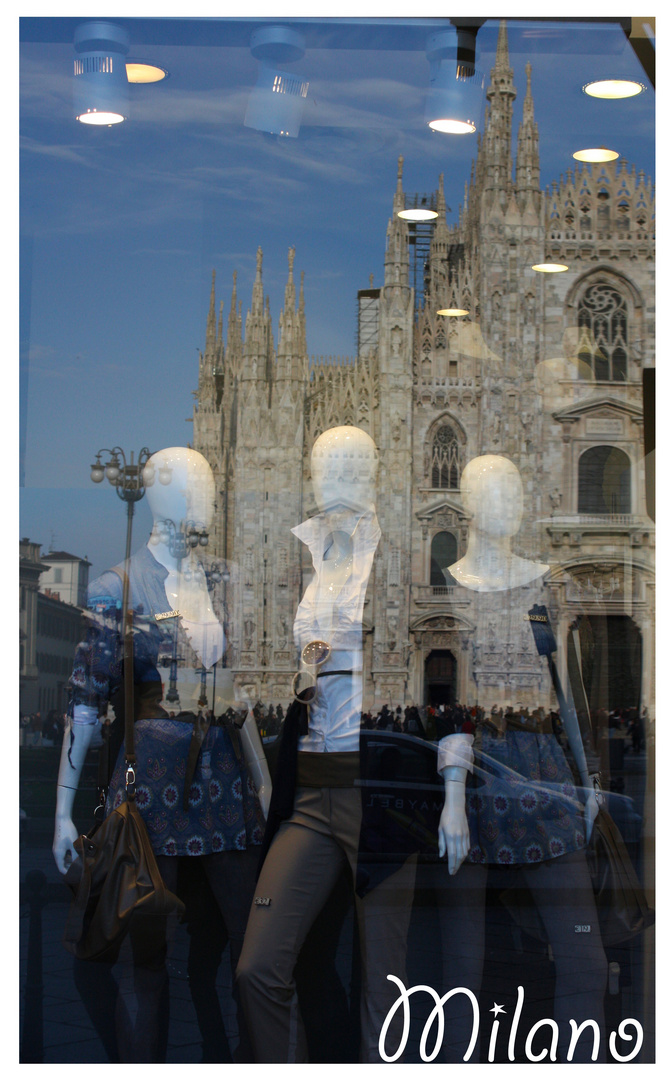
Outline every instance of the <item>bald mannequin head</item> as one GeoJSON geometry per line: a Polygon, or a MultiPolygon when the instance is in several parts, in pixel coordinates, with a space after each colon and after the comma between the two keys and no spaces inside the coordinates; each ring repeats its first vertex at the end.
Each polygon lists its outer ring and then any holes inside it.
{"type": "Polygon", "coordinates": [[[214,516],[215,486],[213,475],[209,463],[199,452],[183,447],[171,447],[159,451],[151,456],[144,470],[147,500],[155,522],[171,519],[178,528],[181,522],[192,521],[208,530],[214,516]]]}
{"type": "Polygon", "coordinates": [[[375,509],[376,480],[378,465],[378,452],[372,438],[362,429],[351,426],[339,426],[327,430],[316,440],[311,453],[311,471],[314,493],[319,507],[322,511],[339,507],[362,512],[375,509]]]}

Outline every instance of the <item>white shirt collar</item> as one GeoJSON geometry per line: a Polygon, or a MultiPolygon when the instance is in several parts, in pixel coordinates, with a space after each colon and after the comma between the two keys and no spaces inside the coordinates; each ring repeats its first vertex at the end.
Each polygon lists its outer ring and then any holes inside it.
{"type": "Polygon", "coordinates": [[[320,513],[293,528],[291,532],[309,548],[315,569],[319,570],[324,556],[326,539],[333,531],[342,530],[352,538],[355,557],[375,552],[381,536],[381,532],[375,510],[359,514],[351,509],[336,513],[329,511],[320,513]]]}

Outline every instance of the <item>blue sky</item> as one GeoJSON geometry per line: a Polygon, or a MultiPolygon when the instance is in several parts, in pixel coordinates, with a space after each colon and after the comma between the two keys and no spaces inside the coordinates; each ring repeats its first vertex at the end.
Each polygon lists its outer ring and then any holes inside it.
{"type": "MultiPolygon", "coordinates": [[[[200,45],[171,42],[170,21],[120,20],[131,32],[131,53],[164,63],[172,75],[164,84],[133,89],[130,120],[114,128],[86,128],[71,119],[72,19],[62,19],[53,33],[33,19],[22,28],[20,72],[23,416],[26,424],[25,486],[21,493],[20,536],[88,557],[97,572],[124,554],[124,510],[107,484],[92,486],[88,468],[98,447],[120,444],[127,450],[185,444],[191,437],[192,391],[196,388],[198,348],[203,348],[212,269],[217,270],[217,297],[228,310],[232,272],[236,270],[243,315],[249,306],[257,246],[264,248],[264,286],[270,297],[276,339],[290,244],[296,248],[295,274],[304,270],[309,354],[353,355],[357,289],[382,283],[385,237],[400,154],[405,155],[404,186],[408,192],[432,192],[444,172],[449,224],[456,220],[476,148],[476,135],[462,139],[430,133],[422,121],[429,66],[416,28],[363,27],[358,48],[308,48],[303,59],[286,68],[308,78],[310,87],[300,138],[278,141],[242,126],[247,97],[258,66],[230,20],[231,44],[207,44],[213,28],[203,23],[200,45]]],[[[518,93],[514,118],[514,146],[525,90],[525,63],[530,60],[544,186],[573,166],[572,150],[605,143],[650,176],[654,169],[654,95],[652,89],[627,102],[594,102],[580,91],[586,76],[615,65],[646,81],[619,27],[607,24],[534,23],[509,21],[510,58],[518,93]]],[[[499,22],[493,18],[478,32],[479,66],[490,76],[499,22]]],[[[138,544],[146,533],[149,519],[142,504],[135,527],[138,544]]]]}

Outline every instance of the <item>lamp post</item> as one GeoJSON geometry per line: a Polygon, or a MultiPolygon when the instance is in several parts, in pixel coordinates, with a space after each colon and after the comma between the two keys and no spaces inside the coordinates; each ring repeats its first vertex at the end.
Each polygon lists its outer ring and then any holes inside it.
{"type": "MultiPolygon", "coordinates": [[[[153,465],[147,466],[151,453],[147,446],[141,449],[135,463],[133,451],[128,462],[123,448],[116,446],[111,449],[103,448],[96,453],[96,460],[91,466],[90,479],[95,483],[100,483],[106,478],[115,489],[118,497],[127,504],[126,565],[131,555],[132,524],[136,503],[144,497],[146,487],[154,484],[156,471],[153,465]],[[101,455],[109,455],[106,462],[101,461],[101,455]]],[[[158,470],[159,482],[165,485],[171,482],[171,471],[166,465],[158,470]]],[[[123,613],[125,618],[128,603],[128,575],[125,575],[124,584],[123,613]]]]}

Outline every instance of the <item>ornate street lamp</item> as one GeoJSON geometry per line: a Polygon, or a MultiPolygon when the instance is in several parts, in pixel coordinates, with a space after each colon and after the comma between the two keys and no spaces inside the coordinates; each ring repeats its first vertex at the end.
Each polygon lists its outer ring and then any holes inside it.
{"type": "MultiPolygon", "coordinates": [[[[137,462],[134,461],[134,453],[131,451],[129,463],[122,448],[117,446],[111,449],[103,448],[96,453],[96,460],[91,466],[90,479],[95,483],[100,483],[106,478],[115,489],[118,497],[127,504],[126,564],[130,560],[131,552],[132,522],[136,503],[143,498],[146,488],[155,482],[156,468],[152,465],[147,465],[152,453],[146,446],[139,452],[137,462]],[[109,455],[105,464],[101,460],[101,455],[109,455]]],[[[171,481],[171,470],[164,465],[158,472],[159,482],[166,485],[171,481]]],[[[128,604],[128,575],[124,579],[123,612],[125,621],[128,604]]]]}

